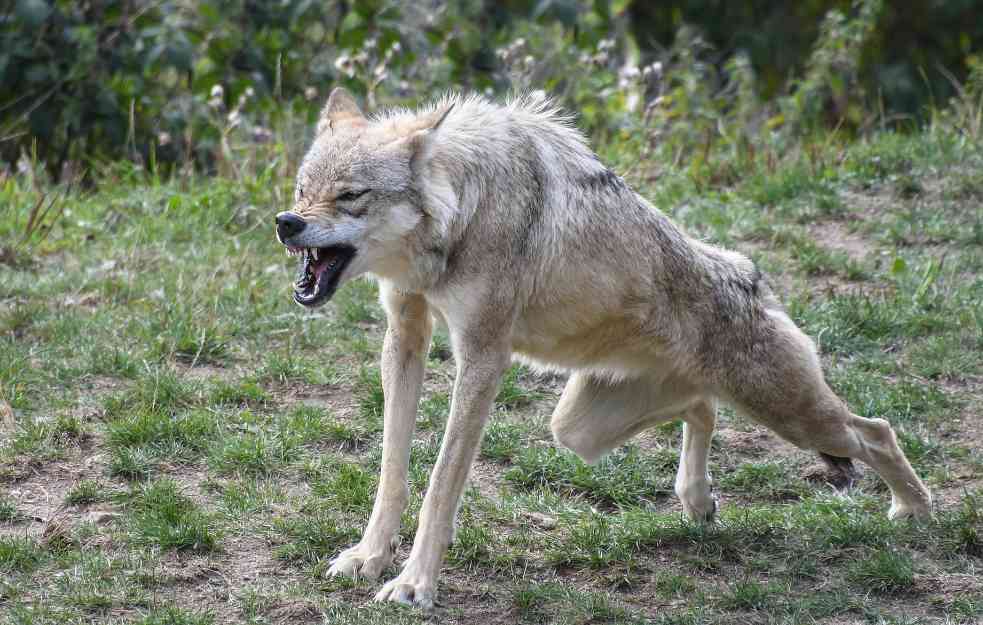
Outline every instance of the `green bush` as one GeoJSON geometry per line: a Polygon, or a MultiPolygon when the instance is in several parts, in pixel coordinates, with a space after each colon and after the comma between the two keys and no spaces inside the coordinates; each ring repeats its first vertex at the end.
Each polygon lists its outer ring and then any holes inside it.
{"type": "Polygon", "coordinates": [[[315,115],[331,86],[342,83],[364,97],[367,108],[416,100],[447,88],[494,92],[545,90],[559,99],[591,134],[642,135],[676,149],[685,144],[698,155],[717,141],[735,151],[762,128],[783,127],[793,134],[820,125],[858,129],[869,125],[872,110],[885,120],[920,114],[960,91],[983,37],[983,22],[974,19],[972,0],[902,11],[879,0],[812,0],[796,3],[676,1],[658,4],[639,0],[521,0],[472,2],[437,0],[409,3],[285,0],[278,2],[107,0],[10,0],[0,14],[0,158],[10,166],[44,167],[57,178],[105,161],[125,158],[154,170],[187,167],[237,174],[247,162],[271,162],[270,154],[253,149],[256,144],[275,143],[272,159],[286,172],[292,170],[315,115]]]}

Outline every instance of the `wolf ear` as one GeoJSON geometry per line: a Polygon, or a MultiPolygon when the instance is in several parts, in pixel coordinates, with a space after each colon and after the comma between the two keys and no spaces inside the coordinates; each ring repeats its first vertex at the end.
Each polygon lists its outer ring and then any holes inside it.
{"type": "Polygon", "coordinates": [[[410,142],[414,153],[420,152],[426,142],[439,128],[444,122],[453,109],[456,103],[451,103],[446,109],[432,113],[430,119],[425,122],[422,128],[415,131],[410,137],[410,142]]]}
{"type": "Polygon", "coordinates": [[[317,127],[317,134],[320,134],[338,122],[344,121],[355,122],[365,122],[366,119],[352,95],[342,87],[337,87],[332,90],[326,103],[321,112],[317,127]]]}

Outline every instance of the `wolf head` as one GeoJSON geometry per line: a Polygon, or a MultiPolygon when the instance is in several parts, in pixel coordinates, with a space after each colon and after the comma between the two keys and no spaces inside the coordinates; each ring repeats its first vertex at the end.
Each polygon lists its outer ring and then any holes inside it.
{"type": "Polygon", "coordinates": [[[293,208],[276,216],[276,235],[290,254],[301,256],[299,275],[294,285],[294,301],[308,308],[326,303],[341,284],[368,272],[384,275],[412,261],[406,257],[407,246],[399,245],[418,228],[425,217],[425,210],[414,178],[429,141],[450,109],[388,121],[371,121],[364,116],[352,96],[341,87],[331,93],[318,122],[316,137],[297,174],[293,208]]]}

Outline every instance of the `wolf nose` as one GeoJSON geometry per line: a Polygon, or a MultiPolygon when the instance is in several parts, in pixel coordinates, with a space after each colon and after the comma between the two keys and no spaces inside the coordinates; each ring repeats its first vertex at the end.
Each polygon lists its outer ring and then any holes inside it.
{"type": "Polygon", "coordinates": [[[281,212],[276,217],[276,224],[277,232],[281,240],[285,241],[295,235],[300,233],[306,228],[307,224],[301,217],[291,212],[281,212]]]}

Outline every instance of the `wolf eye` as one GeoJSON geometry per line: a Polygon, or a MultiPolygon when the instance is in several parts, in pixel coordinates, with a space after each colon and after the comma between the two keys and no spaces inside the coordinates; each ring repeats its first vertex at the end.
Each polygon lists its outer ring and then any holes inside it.
{"type": "Polygon", "coordinates": [[[358,191],[347,191],[341,194],[336,197],[336,201],[346,202],[350,202],[355,200],[369,192],[369,189],[365,189],[358,191]]]}

